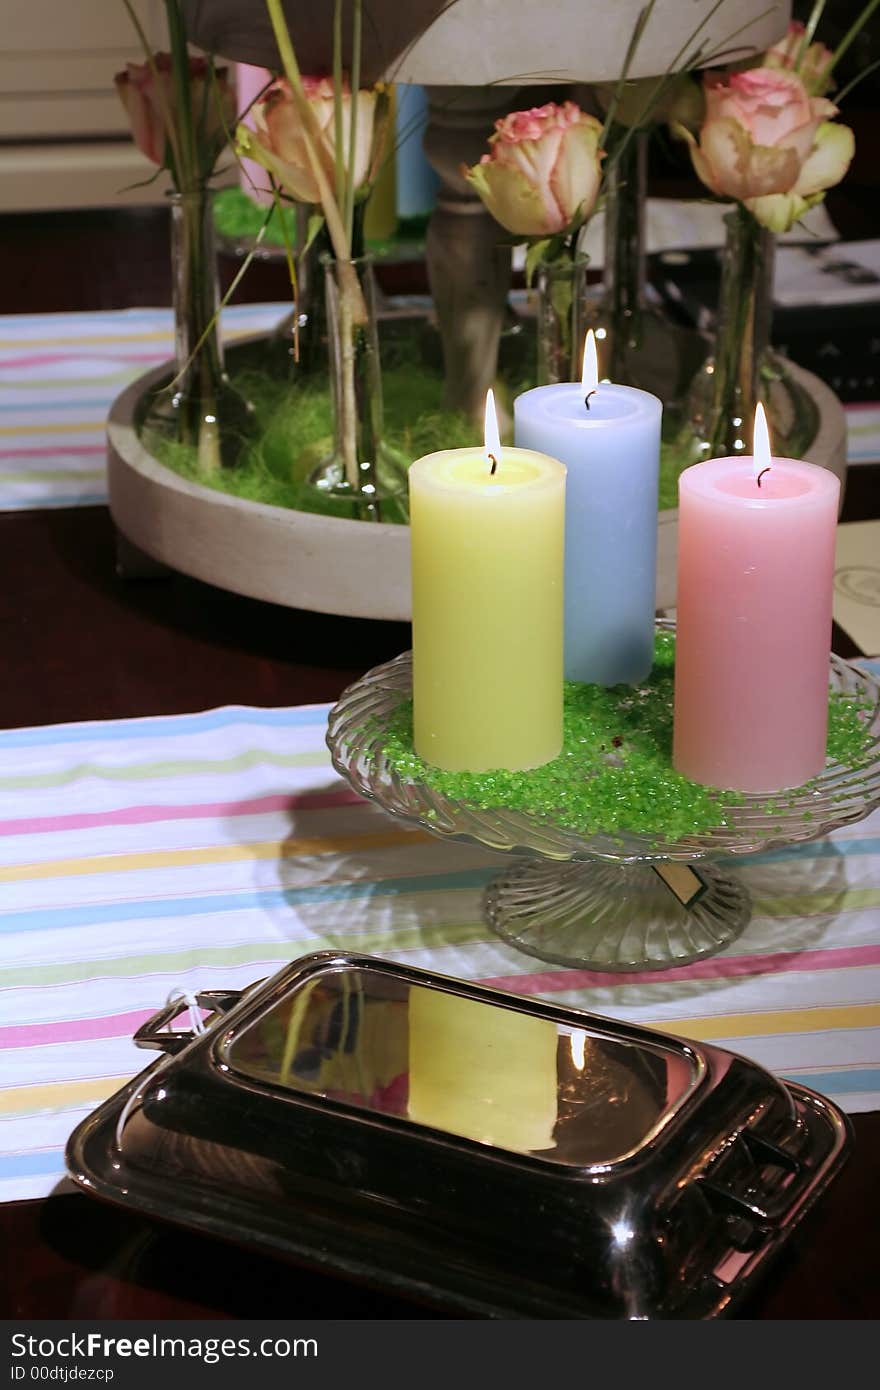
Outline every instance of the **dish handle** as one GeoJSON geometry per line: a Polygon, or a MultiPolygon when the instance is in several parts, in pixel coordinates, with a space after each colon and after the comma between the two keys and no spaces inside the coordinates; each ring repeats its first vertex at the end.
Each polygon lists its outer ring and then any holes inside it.
{"type": "Polygon", "coordinates": [[[211,1014],[225,1015],[241,1000],[243,990],[200,990],[194,995],[183,993],[176,995],[137,1029],[133,1036],[135,1046],[174,1055],[183,1050],[201,1033],[205,1032],[205,1024],[196,1010],[203,1010],[211,1014]],[[173,1030],[170,1025],[188,1008],[194,1026],[189,1029],[173,1030]]]}

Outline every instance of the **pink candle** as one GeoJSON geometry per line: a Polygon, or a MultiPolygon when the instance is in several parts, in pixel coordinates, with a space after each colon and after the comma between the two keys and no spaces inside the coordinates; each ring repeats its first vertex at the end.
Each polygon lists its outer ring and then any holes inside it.
{"type": "Polygon", "coordinates": [[[686,469],[679,481],[679,545],[673,765],[681,773],[698,783],[748,792],[769,792],[802,784],[823,770],[826,751],[833,566],[840,481],[830,471],[801,461],[768,457],[769,471],[762,472],[751,457],[717,458],[686,469]]]}
{"type": "MultiPolygon", "coordinates": [[[[235,66],[237,109],[242,123],[253,129],[254,121],[249,109],[258,96],[272,79],[272,74],[264,68],[239,63],[235,66]]],[[[266,169],[252,160],[242,158],[239,171],[239,183],[242,190],[258,203],[265,206],[274,202],[266,169]]]]}

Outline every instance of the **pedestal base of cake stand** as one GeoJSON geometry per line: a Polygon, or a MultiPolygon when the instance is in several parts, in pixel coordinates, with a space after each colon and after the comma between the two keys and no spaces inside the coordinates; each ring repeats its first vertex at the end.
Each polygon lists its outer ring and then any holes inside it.
{"type": "Polygon", "coordinates": [[[704,886],[686,906],[650,863],[625,863],[583,859],[562,863],[522,857],[489,885],[484,898],[484,914],[493,931],[506,942],[541,960],[561,965],[620,972],[684,965],[723,950],[742,933],[752,914],[748,891],[730,874],[706,861],[693,868],[704,886]]]}

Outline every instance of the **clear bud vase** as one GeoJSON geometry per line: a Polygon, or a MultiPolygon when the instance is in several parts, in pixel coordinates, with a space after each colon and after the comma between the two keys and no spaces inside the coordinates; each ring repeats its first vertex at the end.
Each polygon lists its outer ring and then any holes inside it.
{"type": "Polygon", "coordinates": [[[597,331],[600,371],[612,381],[650,391],[663,401],[665,427],[670,428],[677,411],[679,415],[692,381],[707,353],[702,335],[674,323],[646,291],[645,209],[646,205],[646,177],[649,131],[623,132],[619,154],[606,173],[605,186],[604,260],[601,291],[587,299],[587,327],[597,331]]]}
{"type": "Polygon", "coordinates": [[[643,349],[645,271],[644,250],[645,177],[647,137],[641,132],[632,136],[619,161],[609,170],[607,181],[602,307],[607,317],[607,373],[612,381],[629,385],[634,358],[643,349]]]}
{"type": "Polygon", "coordinates": [[[296,273],[295,301],[291,310],[273,331],[269,344],[269,366],[274,375],[295,381],[317,376],[326,377],[328,372],[326,319],[322,264],[322,258],[330,253],[330,241],[324,225],[308,243],[308,219],[314,210],[302,204],[295,204],[296,243],[293,249],[296,273]]]}
{"type": "Polygon", "coordinates": [[[405,470],[384,441],[382,378],[376,311],[376,286],[371,257],[343,260],[323,258],[333,430],[333,450],[310,475],[310,483],[323,494],[333,513],[359,520],[404,522],[409,518],[405,470]]]}
{"type": "Polygon", "coordinates": [[[587,325],[585,311],[588,259],[585,255],[565,256],[549,261],[539,261],[535,271],[537,295],[537,384],[541,385],[580,380],[584,340],[587,325]]]}
{"type": "Polygon", "coordinates": [[[727,230],[722,258],[720,287],[713,352],[695,379],[691,395],[691,425],[704,457],[723,457],[750,452],[756,403],[761,399],[766,406],[775,453],[800,458],[815,436],[819,420],[812,398],[788,376],[785,361],[770,348],[775,239],[744,207],[738,206],[724,217],[727,230]]]}
{"type": "Polygon", "coordinates": [[[171,237],[176,373],[170,384],[148,403],[141,429],[148,447],[171,442],[194,451],[198,469],[205,471],[235,467],[255,427],[253,408],[226,376],[218,322],[218,293],[212,191],[200,189],[191,192],[171,194],[171,237]]]}

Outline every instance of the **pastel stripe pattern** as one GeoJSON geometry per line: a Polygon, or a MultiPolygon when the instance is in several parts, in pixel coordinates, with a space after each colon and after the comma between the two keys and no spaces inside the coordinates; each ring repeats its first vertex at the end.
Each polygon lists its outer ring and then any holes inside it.
{"type": "Polygon", "coordinates": [[[755,897],[756,915],[741,939],[724,956],[677,969],[626,976],[546,967],[495,940],[480,918],[480,895],[504,859],[475,847],[451,844],[397,823],[359,799],[333,775],[324,743],[327,707],[283,709],[227,708],[200,714],[0,731],[0,1200],[45,1196],[62,1174],[64,1141],[76,1122],[150,1060],[129,1039],[175,988],[242,987],[311,949],[346,948],[482,981],[730,1046],[784,1076],[799,1078],[856,1112],[880,1106],[880,813],[827,839],[737,864],[755,897]]]}
{"type": "MultiPolygon", "coordinates": [[[[172,319],[168,309],[137,309],[86,313],[0,316],[0,512],[104,504],[106,500],[104,426],[111,403],[128,382],[173,356],[172,319]]],[[[880,403],[859,403],[847,407],[849,463],[880,460],[880,403]]],[[[225,339],[272,328],[290,307],[282,303],[229,306],[222,319],[225,339]]]]}
{"type": "MultiPolygon", "coordinates": [[[[173,356],[173,321],[169,309],[138,309],[87,313],[0,316],[0,512],[104,504],[107,500],[105,464],[105,426],[111,403],[130,381],[173,356]]],[[[271,329],[290,308],[281,304],[230,305],[222,314],[224,340],[271,329]]]]}
{"type": "Polygon", "coordinates": [[[847,420],[847,459],[849,464],[876,462],[880,459],[880,402],[860,402],[847,405],[845,409],[847,420]]]}

